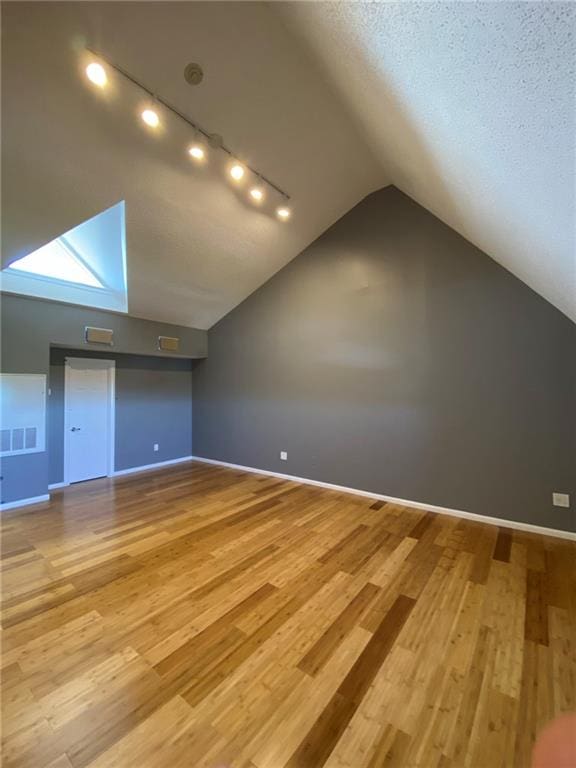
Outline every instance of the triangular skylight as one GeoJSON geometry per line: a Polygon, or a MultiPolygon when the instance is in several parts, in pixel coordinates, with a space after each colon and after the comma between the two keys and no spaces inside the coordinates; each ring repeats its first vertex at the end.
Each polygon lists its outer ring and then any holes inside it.
{"type": "Polygon", "coordinates": [[[125,206],[123,201],[87,220],[45,245],[11,262],[1,273],[1,287],[3,291],[123,312],[127,312],[127,287],[125,241],[125,206]]]}
{"type": "Polygon", "coordinates": [[[24,272],[63,281],[99,288],[104,288],[103,284],[82,262],[80,258],[74,253],[63,238],[59,238],[38,249],[30,254],[12,263],[8,268],[12,271],[24,272]]]}

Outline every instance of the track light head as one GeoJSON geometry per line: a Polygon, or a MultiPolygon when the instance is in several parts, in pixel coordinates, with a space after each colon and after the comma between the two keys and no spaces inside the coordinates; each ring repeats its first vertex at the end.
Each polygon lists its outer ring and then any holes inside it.
{"type": "Polygon", "coordinates": [[[102,88],[107,85],[107,76],[104,68],[99,62],[91,62],[86,68],[85,72],[89,80],[94,84],[102,88]]]}
{"type": "Polygon", "coordinates": [[[204,148],[198,143],[196,143],[189,147],[188,152],[193,159],[197,161],[202,161],[205,159],[206,155],[204,148]]]}
{"type": "Polygon", "coordinates": [[[244,177],[245,171],[244,167],[238,163],[235,163],[230,169],[230,175],[234,181],[240,181],[244,177]]]}
{"type": "Polygon", "coordinates": [[[149,126],[153,128],[158,127],[160,122],[158,115],[154,110],[150,109],[145,109],[141,114],[142,120],[149,126]]]}

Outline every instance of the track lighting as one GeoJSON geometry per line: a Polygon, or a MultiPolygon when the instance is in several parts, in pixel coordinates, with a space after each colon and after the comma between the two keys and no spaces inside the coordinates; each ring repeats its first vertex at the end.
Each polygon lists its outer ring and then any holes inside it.
{"type": "Polygon", "coordinates": [[[242,179],[245,173],[245,170],[243,166],[237,163],[230,168],[230,175],[236,182],[242,179]]]}
{"type": "MultiPolygon", "coordinates": [[[[221,135],[208,131],[190,118],[184,113],[161,97],[153,90],[145,85],[131,74],[96,50],[86,48],[86,54],[93,58],[85,67],[84,71],[88,80],[97,87],[104,88],[108,83],[109,70],[121,76],[146,94],[145,104],[151,105],[140,111],[140,118],[150,129],[159,129],[158,133],[164,134],[163,122],[168,112],[183,121],[192,131],[186,151],[195,163],[202,164],[207,160],[209,154],[221,152],[227,155],[229,165],[225,166],[231,180],[241,188],[245,182],[249,200],[261,206],[260,210],[275,214],[280,220],[285,221],[291,217],[291,210],[286,204],[290,199],[289,195],[255,168],[237,160],[235,154],[225,143],[221,135]],[[157,112],[154,106],[163,111],[157,112]],[[280,207],[275,206],[282,201],[280,207]]],[[[201,66],[197,64],[189,64],[185,72],[185,79],[192,84],[198,84],[202,79],[203,74],[201,66]]]]}
{"type": "Polygon", "coordinates": [[[158,115],[154,110],[150,109],[145,109],[141,114],[142,120],[149,126],[153,128],[157,128],[160,122],[158,115]]]}
{"type": "Polygon", "coordinates": [[[106,72],[103,66],[97,62],[92,62],[87,66],[85,71],[88,78],[91,82],[99,87],[104,87],[107,83],[107,77],[106,72]]]}

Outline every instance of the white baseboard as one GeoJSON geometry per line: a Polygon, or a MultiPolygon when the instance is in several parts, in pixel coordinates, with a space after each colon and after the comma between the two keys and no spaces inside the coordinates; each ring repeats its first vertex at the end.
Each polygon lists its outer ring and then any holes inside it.
{"type": "Polygon", "coordinates": [[[346,493],[348,493],[386,502],[474,521],[503,527],[576,541],[576,533],[525,523],[497,518],[439,506],[426,503],[413,501],[362,490],[276,472],[195,456],[194,460],[203,463],[226,467],[247,472],[269,476],[346,493]]]}
{"type": "MultiPolygon", "coordinates": [[[[194,457],[190,456],[187,456],[146,465],[137,466],[121,470],[114,471],[109,477],[114,477],[156,469],[180,463],[192,461],[194,457]]],[[[65,487],[69,487],[70,483],[62,482],[61,482],[48,485],[49,490],[55,490],[65,487]]]]}
{"type": "Polygon", "coordinates": [[[194,460],[194,456],[188,456],[141,466],[135,467],[114,471],[110,476],[112,477],[125,475],[134,473],[143,472],[143,471],[157,469],[168,466],[181,463],[189,462],[194,460]]]}
{"type": "Polygon", "coordinates": [[[0,504],[0,511],[4,511],[43,502],[51,500],[49,494],[45,494],[40,496],[8,502],[0,504]]]}
{"type": "MultiPolygon", "coordinates": [[[[115,471],[110,474],[109,477],[114,477],[151,470],[185,462],[191,461],[195,458],[191,456],[187,456],[146,465],[138,466],[115,471]]],[[[58,483],[48,485],[50,491],[65,487],[68,487],[71,483],[62,482],[58,483]]]]}

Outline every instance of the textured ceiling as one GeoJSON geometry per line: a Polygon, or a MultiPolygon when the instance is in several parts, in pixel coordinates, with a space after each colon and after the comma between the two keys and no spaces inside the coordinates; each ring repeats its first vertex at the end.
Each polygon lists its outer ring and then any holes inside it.
{"type": "Polygon", "coordinates": [[[3,263],[10,262],[123,199],[126,203],[129,312],[134,315],[206,329],[214,323],[298,253],[368,192],[388,181],[305,46],[273,9],[262,3],[15,3],[2,4],[2,35],[3,263]],[[214,156],[204,169],[196,168],[184,152],[193,134],[177,117],[162,115],[165,129],[153,136],[137,117],[142,104],[138,90],[120,79],[102,94],[82,77],[82,44],[101,51],[211,131],[221,133],[231,149],[293,196],[293,219],[287,224],[255,209],[224,178],[225,170],[214,156]],[[206,75],[202,85],[192,89],[182,78],[185,64],[199,60],[206,75]]]}
{"type": "Polygon", "coordinates": [[[575,172],[576,153],[575,94],[575,3],[556,2],[452,2],[310,3],[279,4],[280,11],[308,42],[331,81],[363,128],[365,138],[392,182],[495,259],[576,321],[575,172]]]}

